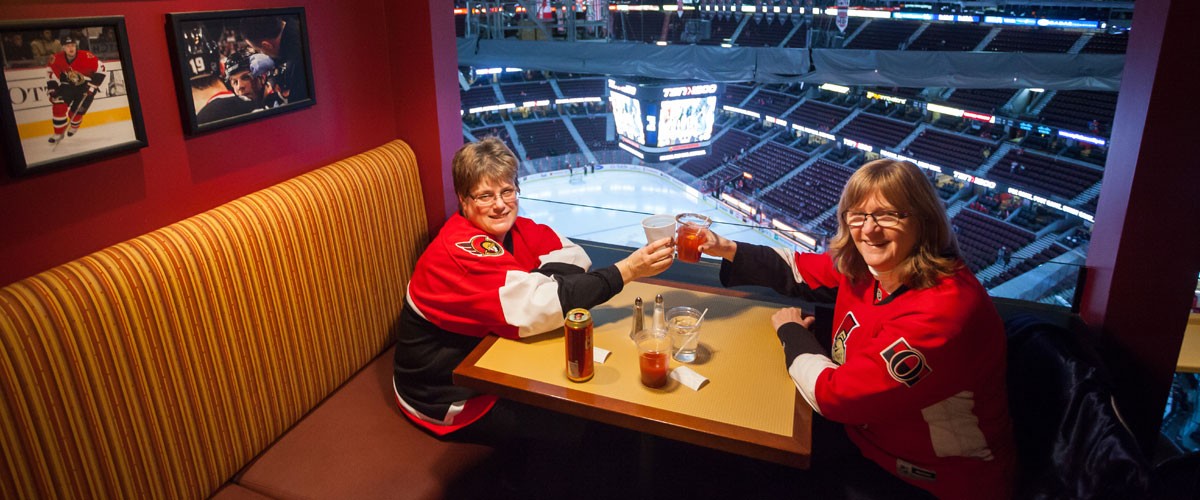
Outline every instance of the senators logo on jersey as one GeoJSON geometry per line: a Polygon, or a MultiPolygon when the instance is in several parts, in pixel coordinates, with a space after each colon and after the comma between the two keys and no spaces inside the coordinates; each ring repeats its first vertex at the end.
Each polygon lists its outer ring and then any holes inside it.
{"type": "Polygon", "coordinates": [[[921,352],[911,347],[903,337],[901,337],[879,353],[884,360],[891,377],[909,387],[913,386],[932,371],[921,352]]]}
{"type": "Polygon", "coordinates": [[[485,235],[476,235],[468,241],[456,243],[457,247],[473,255],[481,257],[497,257],[504,254],[504,249],[501,245],[485,235]]]}
{"type": "Polygon", "coordinates": [[[859,323],[852,312],[848,312],[834,334],[831,356],[835,364],[840,365],[845,364],[846,350],[846,343],[853,330],[859,327],[859,323]]]}

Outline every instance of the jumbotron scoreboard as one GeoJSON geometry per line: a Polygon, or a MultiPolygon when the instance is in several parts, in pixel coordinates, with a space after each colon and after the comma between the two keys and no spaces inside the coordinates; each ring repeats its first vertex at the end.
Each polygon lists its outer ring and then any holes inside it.
{"type": "Polygon", "coordinates": [[[675,81],[609,78],[608,83],[609,96],[620,147],[647,162],[661,162],[706,155],[710,152],[717,101],[722,89],[720,84],[691,81],[675,81]]]}

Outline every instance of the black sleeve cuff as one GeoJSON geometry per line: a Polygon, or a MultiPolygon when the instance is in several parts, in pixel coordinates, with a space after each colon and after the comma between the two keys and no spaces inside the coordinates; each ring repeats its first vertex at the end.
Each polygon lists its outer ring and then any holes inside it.
{"type": "Polygon", "coordinates": [[[557,262],[551,262],[543,265],[533,271],[542,274],[553,277],[562,275],[579,274],[584,272],[583,268],[573,264],[557,262]]]}
{"type": "Polygon", "coordinates": [[[779,337],[785,341],[785,353],[788,357],[789,361],[802,354],[818,354],[828,357],[828,355],[817,340],[814,334],[806,328],[798,323],[788,323],[781,326],[778,332],[779,337]]]}
{"type": "Polygon", "coordinates": [[[564,312],[580,307],[589,309],[605,302],[623,290],[624,283],[619,270],[614,266],[605,267],[591,272],[570,274],[558,274],[552,275],[559,283],[559,296],[561,307],[564,312]]]}
{"type": "MultiPolygon", "coordinates": [[[[766,269],[774,269],[780,267],[780,260],[777,253],[769,247],[749,243],[737,242],[737,251],[732,262],[722,259],[719,277],[722,285],[727,287],[745,285],[769,285],[761,282],[759,275],[766,269]]],[[[790,276],[790,271],[786,274],[790,276]]]]}

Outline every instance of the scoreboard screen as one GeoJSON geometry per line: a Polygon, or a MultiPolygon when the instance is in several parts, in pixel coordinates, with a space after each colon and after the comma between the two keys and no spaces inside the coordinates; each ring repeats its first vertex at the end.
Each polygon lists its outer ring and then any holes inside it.
{"type": "Polygon", "coordinates": [[[659,112],[657,145],[663,147],[694,142],[707,141],[711,139],[716,106],[716,96],[661,101],[659,112]]]}
{"type": "Polygon", "coordinates": [[[658,162],[709,154],[720,86],[713,83],[685,82],[654,80],[625,80],[609,79],[608,84],[616,131],[621,139],[621,148],[648,162],[658,162]]]}
{"type": "Polygon", "coordinates": [[[618,92],[610,92],[610,98],[614,119],[614,123],[617,134],[642,145],[646,142],[642,119],[641,103],[637,99],[618,92]]]}

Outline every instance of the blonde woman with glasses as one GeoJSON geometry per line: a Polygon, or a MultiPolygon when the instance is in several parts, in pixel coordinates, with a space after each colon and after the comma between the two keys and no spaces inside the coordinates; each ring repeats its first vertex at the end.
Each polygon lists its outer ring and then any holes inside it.
{"type": "Polygon", "coordinates": [[[719,277],[725,286],[760,285],[815,302],[835,297],[830,350],[825,349],[810,330],[815,317],[796,308],[782,309],[772,319],[782,344],[786,368],[803,397],[820,416],[814,421],[814,476],[834,478],[841,492],[879,487],[886,497],[1007,498],[1012,494],[1015,454],[1005,386],[1006,359],[1004,326],[988,295],[963,262],[941,201],[927,178],[912,163],[881,159],[864,164],[848,180],[837,207],[838,229],[825,254],[797,253],[732,241],[711,233],[702,252],[723,258],[719,277]]]}

